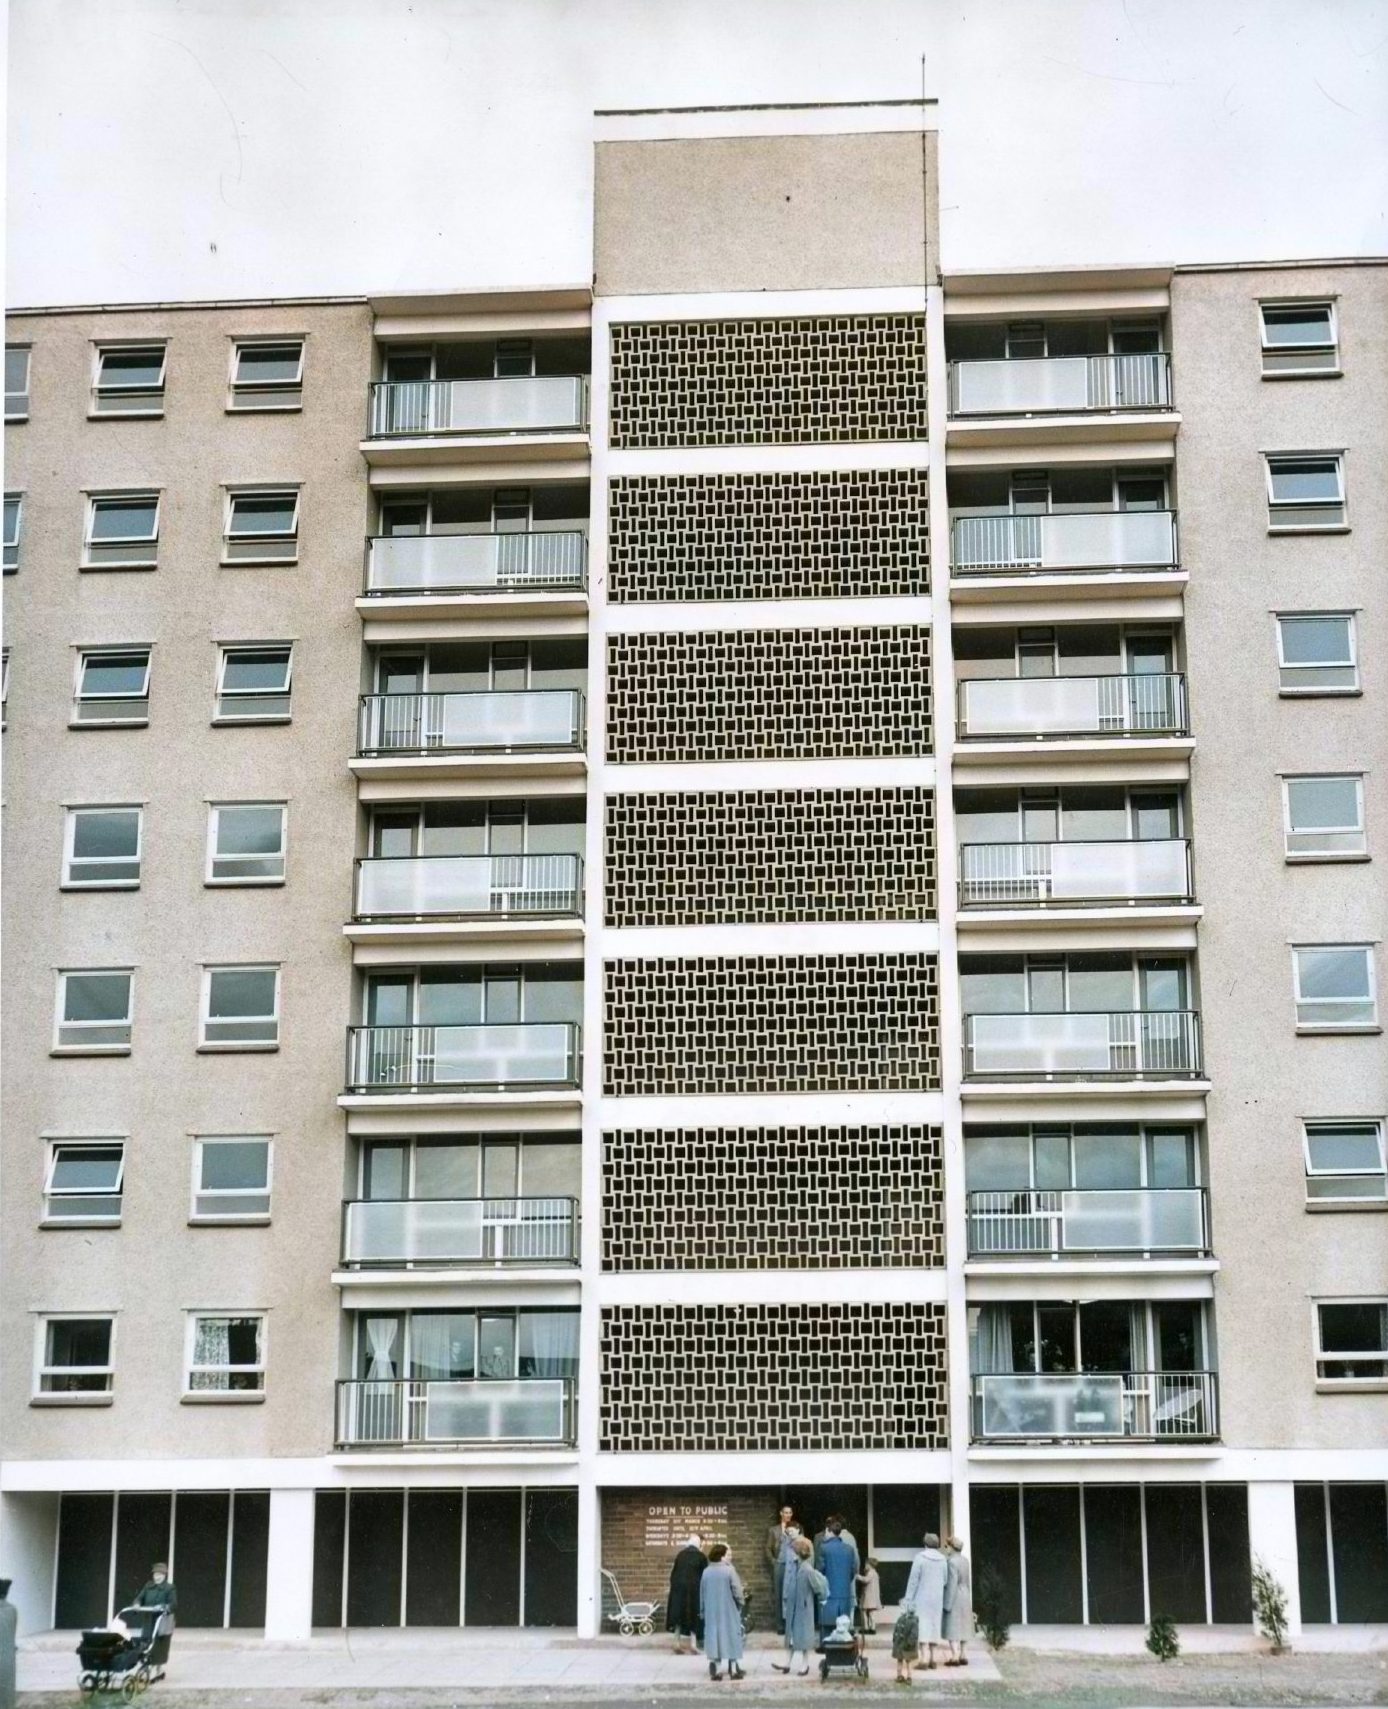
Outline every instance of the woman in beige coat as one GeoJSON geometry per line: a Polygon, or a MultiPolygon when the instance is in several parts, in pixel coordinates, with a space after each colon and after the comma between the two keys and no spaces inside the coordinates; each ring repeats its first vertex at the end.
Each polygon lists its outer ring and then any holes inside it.
{"type": "Polygon", "coordinates": [[[946,1540],[947,1574],[944,1601],[943,1636],[950,1646],[951,1653],[945,1666],[968,1666],[964,1645],[973,1634],[973,1614],[971,1590],[971,1570],[962,1539],[952,1535],[946,1540]]]}

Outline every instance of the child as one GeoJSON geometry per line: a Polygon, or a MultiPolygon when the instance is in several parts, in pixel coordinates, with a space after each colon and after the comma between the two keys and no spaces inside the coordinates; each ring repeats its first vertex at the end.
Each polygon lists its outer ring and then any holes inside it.
{"type": "Polygon", "coordinates": [[[866,1635],[876,1635],[875,1616],[882,1608],[880,1582],[876,1560],[869,1558],[856,1576],[859,1606],[862,1611],[866,1635]]]}
{"type": "Polygon", "coordinates": [[[917,1656],[919,1647],[919,1621],[915,1609],[909,1605],[902,1608],[894,1624],[892,1632],[892,1656],[896,1666],[895,1683],[911,1684],[910,1668],[917,1656]]]}

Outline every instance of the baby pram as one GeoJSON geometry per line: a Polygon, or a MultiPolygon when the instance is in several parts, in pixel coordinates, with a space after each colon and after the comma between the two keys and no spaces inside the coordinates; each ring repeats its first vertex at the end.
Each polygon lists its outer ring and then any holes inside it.
{"type": "Polygon", "coordinates": [[[843,1616],[833,1628],[823,1631],[818,1647],[821,1681],[827,1682],[831,1672],[836,1669],[850,1670],[861,1681],[869,1677],[869,1666],[865,1644],[861,1609],[856,1607],[852,1616],[843,1616]]]}
{"type": "Polygon", "coordinates": [[[600,1569],[605,1588],[615,1602],[615,1609],[603,1612],[605,1622],[615,1625],[622,1636],[630,1636],[638,1632],[649,1636],[654,1630],[654,1617],[664,1604],[658,1602],[629,1601],[624,1597],[614,1572],[607,1569],[600,1569]]]}
{"type": "Polygon", "coordinates": [[[77,1650],[80,1670],[79,1688],[85,1695],[118,1691],[128,1702],[160,1675],[168,1652],[167,1612],[162,1608],[131,1606],[120,1611],[119,1619],[129,1628],[130,1636],[107,1629],[83,1630],[77,1650]]]}

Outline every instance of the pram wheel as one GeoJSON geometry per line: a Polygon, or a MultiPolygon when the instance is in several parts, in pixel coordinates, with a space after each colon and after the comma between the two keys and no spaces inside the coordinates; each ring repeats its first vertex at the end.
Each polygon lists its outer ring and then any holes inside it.
{"type": "Polygon", "coordinates": [[[620,1635],[627,1637],[632,1636],[635,1629],[633,1623],[628,1619],[624,1619],[619,1622],[618,1628],[620,1635]]]}
{"type": "Polygon", "coordinates": [[[649,1636],[654,1632],[654,1626],[652,1621],[648,1618],[641,1621],[637,1628],[640,1634],[649,1636]]]}
{"type": "Polygon", "coordinates": [[[860,1654],[855,1663],[855,1670],[859,1678],[866,1680],[869,1676],[869,1664],[866,1656],[860,1654]]]}
{"type": "Polygon", "coordinates": [[[830,1671],[830,1664],[827,1657],[821,1660],[819,1671],[822,1682],[827,1682],[830,1671]]]}
{"type": "Polygon", "coordinates": [[[95,1673],[85,1672],[79,1677],[79,1689],[82,1694],[88,1696],[94,1695],[98,1688],[98,1679],[95,1673]]]}
{"type": "Polygon", "coordinates": [[[131,1702],[138,1694],[141,1689],[139,1674],[136,1670],[127,1675],[121,1686],[121,1695],[125,1702],[131,1702]]]}

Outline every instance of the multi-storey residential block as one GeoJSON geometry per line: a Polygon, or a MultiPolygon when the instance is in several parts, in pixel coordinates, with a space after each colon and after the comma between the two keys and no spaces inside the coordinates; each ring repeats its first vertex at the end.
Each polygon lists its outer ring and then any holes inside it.
{"type": "Polygon", "coordinates": [[[761,1625],[770,1624],[767,1528],[785,1503],[812,1532],[840,1512],[895,1601],[926,1529],[961,1532],[1025,1624],[1249,1623],[1252,1560],[1271,1566],[1307,1624],[1388,1620],[1388,1192],[1384,1168],[1382,707],[1388,272],[1375,264],[942,273],[933,106],[600,115],[592,286],[11,315],[7,361],[7,1018],[0,1562],[31,1629],[90,1623],[167,1557],[186,1625],[253,1627],[281,1640],[340,1625],[603,1625],[613,1595],[662,1597],[673,1550],[690,1530],[731,1542],[761,1625]]]}

